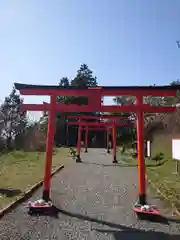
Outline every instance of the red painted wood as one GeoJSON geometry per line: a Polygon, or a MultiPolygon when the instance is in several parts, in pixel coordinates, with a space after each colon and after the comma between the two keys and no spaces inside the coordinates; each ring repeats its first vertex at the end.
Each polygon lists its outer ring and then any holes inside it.
{"type": "Polygon", "coordinates": [[[139,213],[144,214],[146,214],[149,215],[147,214],[154,215],[160,216],[161,215],[159,211],[156,209],[155,208],[150,210],[145,210],[140,208],[134,207],[134,212],[138,214],[139,213]]]}
{"type": "Polygon", "coordinates": [[[46,143],[46,152],[45,163],[44,176],[43,193],[43,199],[48,201],[49,200],[50,188],[51,173],[52,165],[52,156],[54,144],[54,140],[55,124],[56,112],[54,108],[56,101],[56,99],[53,95],[51,98],[51,105],[50,103],[51,110],[49,115],[48,128],[46,143]]]}
{"type": "Polygon", "coordinates": [[[80,156],[81,148],[81,140],[82,126],[80,121],[79,119],[78,132],[78,137],[77,150],[78,155],[80,156]]]}
{"type": "MultiPolygon", "coordinates": [[[[140,196],[144,196],[146,192],[146,188],[145,173],[145,167],[144,150],[144,113],[141,111],[140,110],[137,114],[137,133],[138,151],[138,184],[139,190],[138,188],[139,194],[139,198],[140,204],[144,205],[146,203],[142,202],[141,202],[142,197],[140,196]]],[[[141,107],[143,103],[142,97],[137,97],[137,104],[141,107]]]]}
{"type": "Polygon", "coordinates": [[[115,90],[109,89],[103,89],[101,92],[102,96],[120,96],[124,95],[129,96],[176,96],[176,90],[159,90],[147,89],[141,90],[143,89],[137,89],[133,90],[133,88],[131,89],[118,90],[114,89],[115,90]]]}
{"type": "Polygon", "coordinates": [[[68,119],[127,119],[127,117],[125,116],[107,115],[98,116],[94,116],[80,115],[81,116],[76,115],[74,116],[67,116],[68,119]]]}
{"type": "MultiPolygon", "coordinates": [[[[113,126],[113,122],[81,122],[76,121],[72,122],[67,122],[68,125],[77,125],[86,126],[91,127],[89,126],[94,127],[92,126],[96,127],[100,127],[105,126],[103,127],[108,126],[106,127],[111,126],[111,127],[113,126]]],[[[128,126],[132,124],[125,122],[120,123],[122,122],[116,122],[115,125],[118,126],[128,126]]]]}
{"type": "Polygon", "coordinates": [[[109,132],[110,134],[109,129],[107,132],[106,130],[107,138],[106,136],[107,144],[107,149],[109,149],[109,132]]]}
{"type": "Polygon", "coordinates": [[[86,133],[85,131],[85,147],[87,151],[88,145],[88,133],[90,129],[87,127],[85,129],[86,133]]]}
{"type": "Polygon", "coordinates": [[[146,88],[143,89],[139,88],[139,89],[132,87],[133,88],[123,89],[113,88],[109,89],[105,88],[99,88],[79,89],[57,89],[59,88],[54,89],[48,88],[50,89],[38,88],[40,89],[32,88],[27,88],[21,89],[19,90],[22,95],[34,95],[49,96],[53,95],[58,96],[88,96],[94,94],[98,94],[100,98],[101,97],[106,96],[120,96],[124,95],[135,96],[150,96],[148,95],[155,96],[176,96],[176,90],[159,90],[146,88]]]}
{"type": "MultiPolygon", "coordinates": [[[[52,163],[52,154],[54,134],[54,129],[55,113],[58,112],[112,112],[116,113],[125,112],[135,112],[137,115],[137,128],[138,150],[138,175],[139,195],[139,199],[143,199],[142,196],[146,194],[145,179],[144,145],[144,112],[155,113],[168,112],[172,112],[176,110],[176,107],[162,106],[157,106],[143,105],[142,100],[142,96],[176,96],[176,92],[178,89],[173,90],[167,87],[164,90],[160,87],[151,87],[153,88],[143,87],[138,88],[136,87],[101,87],[85,89],[60,89],[51,87],[31,86],[24,86],[16,84],[17,87],[22,95],[46,95],[51,96],[51,104],[22,104],[21,109],[27,111],[49,111],[49,118],[46,151],[46,159],[44,179],[44,185],[43,194],[44,198],[49,195],[50,187],[50,179],[52,163]],[[136,96],[137,98],[137,102],[135,105],[123,106],[102,106],[100,102],[102,96],[121,96],[123,95],[136,96]],[[89,96],[89,104],[86,106],[81,106],[73,104],[71,105],[60,104],[56,104],[56,96],[89,96]]],[[[109,122],[105,123],[91,123],[89,122],[84,125],[76,122],[68,122],[69,126],[70,125],[74,124],[79,126],[78,135],[78,152],[80,155],[81,134],[82,126],[106,126],[113,127],[113,141],[114,157],[115,155],[115,148],[116,144],[115,133],[115,127],[129,125],[128,123],[118,123],[113,125],[109,122]]],[[[108,119],[114,119],[113,117],[108,119]]],[[[140,201],[140,204],[144,204],[140,201]]]]}
{"type": "MultiPolygon", "coordinates": [[[[93,112],[95,109],[93,107],[84,105],[80,106],[80,105],[73,104],[69,105],[63,104],[56,104],[55,107],[55,111],[58,112],[93,112]]],[[[115,113],[124,112],[137,112],[139,108],[137,105],[130,105],[128,106],[101,106],[101,108],[100,109],[96,109],[96,111],[103,112],[117,112],[115,113]]],[[[143,112],[153,112],[157,113],[166,112],[172,112],[176,110],[176,107],[166,106],[158,106],[143,105],[142,104],[141,109],[143,112]]],[[[30,111],[49,111],[50,107],[49,104],[22,104],[21,106],[21,110],[30,111]]]]}
{"type": "Polygon", "coordinates": [[[113,124],[112,132],[113,140],[113,160],[115,163],[116,159],[116,127],[117,125],[114,121],[113,124]]]}
{"type": "MultiPolygon", "coordinates": [[[[99,127],[93,127],[95,128],[88,127],[88,131],[108,131],[108,128],[103,127],[105,128],[102,127],[97,128],[99,127]]],[[[86,130],[87,126],[86,128],[83,130],[86,130]]]]}

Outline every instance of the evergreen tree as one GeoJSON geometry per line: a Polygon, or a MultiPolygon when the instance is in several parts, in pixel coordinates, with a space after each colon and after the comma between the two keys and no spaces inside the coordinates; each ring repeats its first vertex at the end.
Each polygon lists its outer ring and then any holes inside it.
{"type": "Polygon", "coordinates": [[[92,70],[89,69],[88,65],[84,64],[83,63],[80,67],[80,68],[77,72],[77,74],[75,78],[71,81],[71,86],[75,86],[79,88],[93,87],[97,86],[97,79],[93,74],[92,70]]]}
{"type": "MultiPolygon", "coordinates": [[[[93,74],[93,73],[86,64],[82,64],[77,72],[77,73],[74,79],[70,82],[68,78],[66,77],[61,78],[59,85],[64,87],[68,87],[73,86],[73,87],[82,88],[93,87],[97,86],[97,79],[93,74]]],[[[56,128],[55,139],[57,143],[61,143],[64,144],[68,142],[71,143],[71,142],[75,142],[75,140],[72,140],[77,138],[77,129],[76,129],[72,126],[67,127],[66,123],[68,114],[69,115],[77,115],[82,113],[58,113],[57,116],[56,128]]],[[[66,96],[60,96],[56,98],[59,103],[71,104],[86,105],[88,104],[88,98],[86,97],[66,96]]],[[[83,113],[83,115],[87,114],[88,115],[93,115],[96,113],[83,113]]]]}
{"type": "Polygon", "coordinates": [[[15,88],[13,88],[13,89],[9,96],[5,98],[4,102],[1,106],[1,113],[3,117],[3,127],[1,132],[1,136],[5,139],[6,143],[6,146],[9,150],[12,146],[12,140],[14,140],[18,134],[22,133],[25,130],[27,123],[26,113],[21,111],[20,110],[20,106],[23,102],[23,99],[21,99],[19,93],[18,95],[15,88]]]}

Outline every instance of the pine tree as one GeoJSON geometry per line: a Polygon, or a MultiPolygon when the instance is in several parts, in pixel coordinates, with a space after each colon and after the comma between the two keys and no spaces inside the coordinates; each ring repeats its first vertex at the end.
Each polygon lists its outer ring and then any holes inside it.
{"type": "Polygon", "coordinates": [[[16,136],[24,131],[26,127],[27,123],[26,113],[21,111],[20,110],[20,106],[23,102],[23,99],[21,99],[19,93],[18,95],[15,88],[13,88],[13,89],[9,96],[5,98],[4,102],[1,106],[1,112],[3,120],[3,127],[1,132],[1,136],[2,136],[6,143],[6,147],[9,149],[12,148],[12,140],[14,140],[16,136]]]}

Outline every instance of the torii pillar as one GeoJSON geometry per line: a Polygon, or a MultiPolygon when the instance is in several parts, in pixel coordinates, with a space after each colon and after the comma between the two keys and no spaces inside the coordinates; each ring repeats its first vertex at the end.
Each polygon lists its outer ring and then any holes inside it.
{"type": "MultiPolygon", "coordinates": [[[[77,151],[76,162],[78,163],[82,162],[81,159],[80,155],[81,149],[81,140],[82,126],[83,125],[79,124],[78,129],[78,136],[77,147],[77,151]]],[[[80,119],[79,122],[80,123],[81,123],[80,119]]]]}
{"type": "Polygon", "coordinates": [[[108,128],[107,128],[106,132],[107,138],[107,151],[108,155],[110,152],[109,139],[109,134],[110,132],[108,128]]]}
{"type": "Polygon", "coordinates": [[[113,125],[112,131],[113,139],[113,163],[117,163],[116,148],[116,124],[114,120],[113,125]]]}
{"type": "Polygon", "coordinates": [[[88,135],[89,129],[88,131],[88,126],[86,126],[85,131],[85,151],[83,152],[87,153],[88,152],[87,148],[88,150],[88,135]]]}

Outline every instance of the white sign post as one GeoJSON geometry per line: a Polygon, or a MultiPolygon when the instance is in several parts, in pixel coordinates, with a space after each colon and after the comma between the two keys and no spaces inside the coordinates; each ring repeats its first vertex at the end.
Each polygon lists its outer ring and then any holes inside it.
{"type": "Polygon", "coordinates": [[[180,139],[172,139],[172,159],[176,161],[176,172],[174,173],[178,174],[179,171],[178,166],[179,168],[180,154],[180,139]]]}
{"type": "Polygon", "coordinates": [[[150,158],[151,156],[151,142],[148,140],[146,144],[147,144],[147,157],[150,158]]]}

